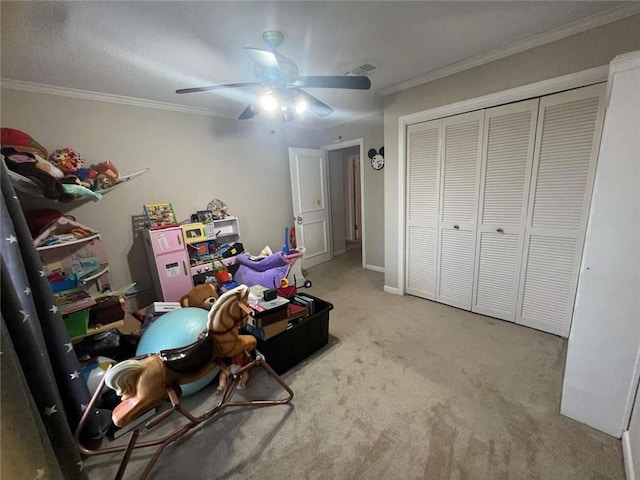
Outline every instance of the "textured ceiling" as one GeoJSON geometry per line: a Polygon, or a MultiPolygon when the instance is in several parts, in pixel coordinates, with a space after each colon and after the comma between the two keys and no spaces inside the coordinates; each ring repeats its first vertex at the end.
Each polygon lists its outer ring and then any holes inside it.
{"type": "Polygon", "coordinates": [[[261,37],[262,30],[274,27],[284,30],[286,37],[279,51],[297,62],[301,75],[340,75],[364,59],[380,66],[371,77],[371,91],[312,89],[306,90],[333,107],[336,112],[321,121],[316,117],[296,120],[300,124],[315,127],[341,123],[380,112],[382,103],[380,90],[446,66],[511,45],[517,42],[612,9],[628,6],[629,2],[486,2],[314,1],[292,2],[110,2],[17,2],[1,1],[1,78],[204,108],[235,119],[256,96],[256,89],[229,89],[209,93],[175,94],[176,89],[205,85],[255,81],[252,62],[242,50],[244,46],[264,48],[261,37]]]}

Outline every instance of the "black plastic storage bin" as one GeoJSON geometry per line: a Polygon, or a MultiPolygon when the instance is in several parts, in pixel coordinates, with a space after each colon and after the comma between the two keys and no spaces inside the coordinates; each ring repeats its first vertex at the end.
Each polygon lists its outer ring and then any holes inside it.
{"type": "Polygon", "coordinates": [[[315,302],[315,313],[307,317],[300,319],[296,325],[282,333],[265,341],[257,337],[257,350],[264,355],[267,362],[279,375],[283,373],[324,346],[328,343],[329,313],[334,307],[331,303],[308,294],[304,293],[305,296],[312,298],[315,302]]]}

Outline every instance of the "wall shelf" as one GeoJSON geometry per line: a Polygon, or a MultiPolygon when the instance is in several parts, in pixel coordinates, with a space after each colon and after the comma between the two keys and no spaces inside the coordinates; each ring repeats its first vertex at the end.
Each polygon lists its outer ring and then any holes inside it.
{"type": "MultiPolygon", "coordinates": [[[[42,195],[41,187],[35,182],[30,179],[8,169],[8,172],[14,188],[20,192],[36,197],[41,198],[54,203],[59,203],[57,200],[49,199],[42,195]]],[[[105,189],[99,189],[94,192],[103,195],[140,176],[149,170],[149,168],[145,168],[144,170],[125,175],[121,175],[118,183],[112,187],[105,189]]],[[[77,196],[73,201],[68,203],[87,201],[92,200],[88,197],[84,196],[77,196]]]]}
{"type": "Polygon", "coordinates": [[[37,246],[36,249],[38,251],[50,250],[69,246],[74,245],[80,245],[91,241],[95,239],[100,239],[101,237],[99,233],[95,233],[86,237],[81,238],[71,241],[55,243],[51,244],[52,245],[37,246]]]}

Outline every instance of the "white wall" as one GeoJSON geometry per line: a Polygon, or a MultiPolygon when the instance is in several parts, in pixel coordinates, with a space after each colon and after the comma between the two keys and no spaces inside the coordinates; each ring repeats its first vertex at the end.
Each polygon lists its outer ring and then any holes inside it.
{"type": "Polygon", "coordinates": [[[384,268],[385,248],[384,221],[385,201],[384,182],[386,167],[380,171],[372,170],[366,152],[371,148],[378,149],[384,145],[383,115],[378,115],[363,120],[334,127],[323,132],[323,145],[329,145],[340,141],[345,142],[360,138],[364,139],[363,159],[364,183],[364,189],[362,193],[364,200],[365,208],[363,213],[364,218],[365,265],[384,268]]]}
{"type": "MultiPolygon", "coordinates": [[[[398,288],[398,263],[403,260],[398,258],[398,122],[400,116],[422,111],[556,77],[609,64],[616,55],[640,48],[640,15],[636,15],[541,46],[518,54],[385,97],[384,122],[385,165],[384,172],[384,248],[385,286],[391,289],[398,288]]],[[[367,222],[371,213],[367,212],[367,222]]]]}
{"type": "Polygon", "coordinates": [[[581,268],[568,347],[561,408],[561,413],[617,437],[624,431],[638,380],[634,371],[640,347],[640,159],[640,50],[633,55],[619,57],[612,64],[614,74],[603,131],[581,268]]]}
{"type": "MultiPolygon", "coordinates": [[[[288,146],[318,148],[322,145],[321,132],[299,129],[276,122],[239,121],[14,90],[2,89],[1,116],[2,126],[20,129],[30,134],[50,151],[65,146],[75,149],[90,163],[97,163],[109,158],[122,173],[130,173],[150,166],[150,171],[107,195],[97,203],[89,203],[73,209],[71,213],[80,221],[101,231],[107,250],[116,287],[134,281],[151,284],[142,245],[134,236],[131,217],[141,214],[144,203],[170,201],[180,219],[184,219],[197,210],[203,210],[211,199],[220,198],[227,204],[230,213],[239,217],[241,240],[249,251],[258,252],[268,243],[274,250],[282,248],[283,228],[292,224],[292,210],[288,146]]],[[[48,207],[64,208],[64,204],[47,204],[48,207]]]]}

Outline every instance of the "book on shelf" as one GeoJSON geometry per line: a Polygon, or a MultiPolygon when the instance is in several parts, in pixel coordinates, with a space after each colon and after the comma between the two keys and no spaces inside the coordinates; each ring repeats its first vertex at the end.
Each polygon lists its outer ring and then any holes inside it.
{"type": "Polygon", "coordinates": [[[80,287],[62,291],[54,294],[54,300],[63,315],[64,315],[88,308],[96,304],[96,300],[84,289],[80,287]]]}

